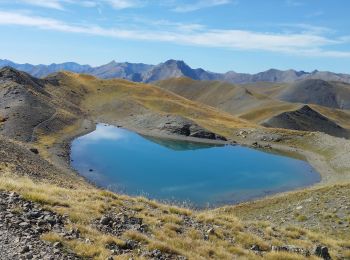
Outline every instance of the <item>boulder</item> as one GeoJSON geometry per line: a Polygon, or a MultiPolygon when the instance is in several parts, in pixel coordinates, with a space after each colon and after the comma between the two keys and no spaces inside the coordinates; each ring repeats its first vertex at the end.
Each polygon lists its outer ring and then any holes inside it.
{"type": "Polygon", "coordinates": [[[314,255],[315,255],[324,259],[325,260],[330,260],[331,258],[330,253],[329,255],[328,248],[325,246],[317,245],[314,250],[314,255]]]}
{"type": "Polygon", "coordinates": [[[39,154],[39,150],[36,148],[31,148],[29,149],[32,153],[36,154],[39,154]]]}
{"type": "Polygon", "coordinates": [[[206,129],[205,129],[194,122],[190,120],[177,116],[170,116],[172,117],[167,117],[165,122],[163,122],[157,127],[162,131],[164,131],[171,134],[183,135],[184,136],[200,138],[206,139],[217,140],[228,141],[225,137],[212,132],[206,129]]]}

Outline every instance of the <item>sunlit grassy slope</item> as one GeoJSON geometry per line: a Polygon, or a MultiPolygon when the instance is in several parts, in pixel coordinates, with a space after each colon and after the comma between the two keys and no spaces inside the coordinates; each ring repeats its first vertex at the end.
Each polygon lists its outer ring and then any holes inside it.
{"type": "MultiPolygon", "coordinates": [[[[300,103],[292,103],[279,100],[277,96],[291,85],[284,83],[270,83],[262,82],[240,85],[236,85],[218,81],[197,81],[187,78],[174,78],[157,82],[156,85],[162,88],[173,92],[188,99],[209,105],[217,108],[230,114],[253,123],[259,124],[281,113],[288,111],[295,111],[303,105],[300,103]]],[[[350,128],[349,119],[350,111],[346,110],[333,109],[317,105],[311,105],[314,109],[322,114],[326,117],[338,123],[345,128],[350,128]]]]}
{"type": "MultiPolygon", "coordinates": [[[[52,232],[44,234],[42,239],[52,242],[60,242],[66,247],[83,257],[98,259],[105,259],[112,254],[106,247],[113,244],[124,245],[126,240],[130,239],[140,242],[142,250],[152,250],[157,249],[167,253],[185,256],[189,259],[230,259],[234,258],[253,259],[259,257],[250,248],[256,244],[264,253],[264,259],[304,259],[303,255],[284,252],[270,252],[271,246],[292,245],[311,250],[316,243],[328,246],[333,257],[345,257],[350,253],[346,249],[350,244],[349,240],[325,236],[321,233],[314,232],[295,226],[277,226],[266,221],[243,221],[236,217],[235,209],[227,208],[197,212],[192,210],[162,204],[139,197],[130,197],[116,194],[85,185],[77,186],[73,189],[67,188],[44,182],[35,182],[25,177],[15,177],[10,170],[2,168],[0,179],[0,189],[18,192],[26,199],[39,203],[43,206],[60,214],[66,214],[70,222],[66,225],[67,229],[78,228],[83,239],[67,239],[58,233],[52,232]],[[150,231],[146,234],[130,230],[118,236],[103,233],[92,224],[106,212],[123,213],[142,218],[150,231]],[[188,224],[189,218],[193,224],[188,224]],[[213,231],[207,232],[213,226],[213,231]]],[[[136,249],[128,253],[116,257],[116,259],[144,259],[136,249]]],[[[251,214],[252,210],[243,208],[236,211],[240,215],[242,211],[251,214]]],[[[307,259],[318,259],[314,256],[307,259]]],[[[253,214],[259,216],[259,212],[253,214]]]]}
{"type": "MultiPolygon", "coordinates": [[[[226,207],[214,210],[199,211],[163,204],[138,197],[131,197],[112,193],[90,185],[64,167],[43,167],[35,178],[31,174],[35,171],[34,162],[30,165],[27,157],[19,158],[16,153],[16,162],[11,164],[0,160],[0,189],[18,192],[25,198],[39,203],[51,210],[68,216],[67,228],[76,227],[81,231],[81,239],[67,239],[55,232],[44,234],[42,238],[51,242],[61,241],[63,245],[83,257],[97,259],[105,259],[112,254],[107,247],[112,244],[123,245],[128,238],[139,241],[141,250],[159,249],[163,252],[175,255],[182,255],[190,259],[254,259],[261,257],[268,259],[305,259],[301,254],[271,251],[271,246],[291,245],[310,250],[317,244],[328,246],[332,258],[345,258],[350,256],[350,246],[349,237],[343,232],[329,232],[331,225],[329,220],[319,220],[320,228],[310,228],[306,225],[319,207],[323,210],[327,205],[318,206],[318,198],[321,204],[327,198],[321,197],[327,190],[320,187],[310,190],[291,193],[282,198],[261,201],[236,207],[226,207]],[[113,236],[98,230],[95,223],[104,214],[114,212],[140,217],[149,228],[147,234],[130,230],[118,236],[113,236]],[[309,211],[303,211],[303,215],[295,215],[298,199],[307,200],[313,198],[309,211]],[[292,219],[281,223],[277,221],[282,217],[290,215],[292,219]],[[250,249],[255,245],[261,249],[261,256],[250,249]],[[22,172],[18,171],[18,162],[22,162],[22,172]],[[278,211],[281,206],[287,208],[282,213],[278,211]],[[315,191],[319,196],[313,197],[315,191]],[[68,172],[70,177],[64,178],[68,172]],[[259,207],[267,210],[259,211],[259,207]]],[[[62,72],[46,78],[52,83],[46,86],[56,110],[45,126],[34,130],[38,138],[34,144],[39,148],[39,156],[51,160],[52,155],[62,151],[54,149],[56,145],[81,132],[86,119],[91,119],[96,122],[113,122],[123,118],[149,114],[162,115],[172,114],[188,118],[209,129],[230,138],[234,136],[234,130],[238,128],[258,128],[255,123],[274,113],[284,110],[292,109],[300,104],[276,103],[267,97],[267,92],[261,93],[221,83],[206,86],[198,85],[203,92],[200,96],[182,87],[191,100],[159,87],[120,80],[100,80],[91,76],[62,72]],[[249,107],[250,111],[243,113],[242,107],[249,107]],[[265,106],[266,113],[260,106],[265,106]]],[[[289,140],[289,144],[299,148],[305,148],[323,155],[324,160],[336,162],[335,153],[332,139],[329,149],[322,145],[316,146],[310,136],[307,143],[303,139],[289,140]]],[[[338,195],[332,191],[341,190],[341,196],[349,196],[348,185],[329,187],[330,200],[338,195]]],[[[136,248],[126,254],[115,256],[115,259],[145,259],[136,248]]],[[[11,145],[26,155],[28,151],[27,144],[17,142],[11,145]]],[[[332,111],[340,122],[346,123],[341,113],[332,111]]],[[[348,221],[348,215],[343,215],[341,221],[348,221]]],[[[200,84],[182,79],[187,84],[200,84]]],[[[276,93],[281,86],[276,86],[272,92],[276,93]]],[[[345,169],[339,169],[340,174],[344,175],[345,169]]],[[[334,220],[339,221],[339,217],[332,216],[334,220]]],[[[317,259],[314,255],[307,259],[317,259]]],[[[277,133],[282,130],[270,130],[277,133]]],[[[323,109],[323,113],[329,113],[323,109]]]]}
{"type": "Polygon", "coordinates": [[[219,122],[233,128],[248,127],[255,126],[253,124],[218,110],[214,108],[182,97],[166,90],[150,85],[135,83],[118,79],[106,80],[102,80],[89,76],[65,72],[56,75],[60,81],[59,89],[51,91],[58,95],[60,99],[71,100],[81,107],[85,111],[93,116],[98,116],[111,114],[115,117],[120,117],[136,113],[145,113],[149,111],[162,114],[175,114],[197,121],[205,120],[209,123],[214,123],[219,122]],[[63,87],[65,91],[61,91],[63,87]]]}

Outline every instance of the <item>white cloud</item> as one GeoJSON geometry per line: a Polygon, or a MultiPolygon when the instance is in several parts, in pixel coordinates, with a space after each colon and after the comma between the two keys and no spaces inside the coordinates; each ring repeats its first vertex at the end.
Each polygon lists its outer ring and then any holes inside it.
{"type": "Polygon", "coordinates": [[[65,5],[70,4],[80,5],[81,6],[91,8],[91,7],[95,7],[103,5],[108,5],[112,7],[112,8],[119,9],[134,8],[143,6],[146,2],[147,1],[135,0],[18,0],[19,3],[22,3],[41,7],[54,9],[63,10],[65,9],[65,5]]]}
{"type": "Polygon", "coordinates": [[[338,51],[329,51],[320,49],[316,49],[312,50],[300,50],[299,54],[302,55],[312,57],[320,57],[337,58],[350,58],[350,52],[338,51]]]}
{"type": "Polygon", "coordinates": [[[290,24],[286,23],[284,24],[280,24],[279,27],[291,29],[302,31],[304,33],[312,34],[317,35],[321,35],[327,33],[334,33],[335,31],[327,27],[318,26],[310,25],[311,24],[298,23],[290,24]]]}
{"type": "Polygon", "coordinates": [[[60,10],[64,10],[63,9],[62,1],[58,0],[20,0],[20,2],[21,2],[32,5],[37,6],[48,8],[56,9],[60,10]]]}
{"type": "Polygon", "coordinates": [[[106,2],[112,6],[113,8],[118,9],[122,9],[131,8],[140,7],[144,5],[145,4],[140,1],[136,0],[105,0],[105,2],[106,2]]]}
{"type": "MultiPolygon", "coordinates": [[[[151,0],[16,0],[17,3],[22,3],[41,7],[61,10],[65,10],[66,5],[79,5],[85,7],[94,7],[109,6],[113,8],[118,10],[130,8],[138,8],[143,7],[149,4],[154,4],[167,7],[177,12],[188,12],[210,7],[228,4],[231,3],[237,3],[237,0],[197,0],[194,2],[190,3],[177,0],[163,0],[165,1],[151,0]]],[[[12,0],[2,0],[7,1],[12,3],[12,0]]]]}
{"type": "Polygon", "coordinates": [[[157,30],[147,29],[128,29],[124,26],[120,28],[106,28],[94,25],[79,25],[71,24],[58,20],[42,17],[36,17],[14,12],[8,12],[0,11],[0,25],[14,25],[39,28],[39,29],[52,30],[73,33],[78,33],[122,39],[151,41],[166,42],[170,43],[219,48],[227,48],[237,50],[250,50],[267,51],[311,56],[330,57],[350,57],[350,52],[344,51],[327,51],[327,47],[349,42],[347,36],[332,39],[318,33],[309,32],[295,33],[267,33],[239,30],[217,30],[193,25],[188,28],[182,24],[169,24],[163,28],[157,28],[157,30]]]}
{"type": "Polygon", "coordinates": [[[104,140],[109,140],[113,141],[114,140],[118,140],[127,138],[127,134],[126,134],[125,130],[116,128],[116,127],[108,125],[98,124],[95,131],[92,132],[77,139],[82,143],[87,144],[93,142],[104,140]]]}
{"type": "Polygon", "coordinates": [[[79,3],[81,6],[88,7],[94,7],[98,6],[98,3],[95,1],[79,1],[79,3]]]}
{"type": "Polygon", "coordinates": [[[174,9],[173,7],[173,11],[178,12],[188,12],[195,11],[200,9],[212,7],[216,6],[225,5],[233,2],[230,0],[197,0],[197,2],[191,3],[182,4],[178,4],[174,9]]]}

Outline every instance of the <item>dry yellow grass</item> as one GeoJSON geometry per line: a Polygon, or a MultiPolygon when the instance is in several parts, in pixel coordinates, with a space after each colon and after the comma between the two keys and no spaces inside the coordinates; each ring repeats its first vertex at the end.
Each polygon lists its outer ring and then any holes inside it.
{"type": "Polygon", "coordinates": [[[278,101],[274,101],[269,104],[265,104],[263,105],[240,114],[239,117],[243,119],[251,121],[256,123],[260,123],[267,119],[268,119],[278,114],[288,111],[292,111],[297,109],[301,105],[296,104],[292,104],[278,101]]]}
{"type": "MultiPolygon", "coordinates": [[[[128,81],[115,79],[111,80],[102,80],[94,78],[90,76],[74,74],[75,73],[62,73],[62,78],[61,82],[67,93],[73,90],[80,98],[75,102],[80,102],[81,107],[93,115],[97,116],[108,112],[109,109],[119,105],[129,105],[126,110],[130,113],[134,110],[139,111],[142,109],[147,109],[159,113],[173,113],[194,120],[198,120],[221,121],[231,127],[247,127],[255,125],[243,120],[239,119],[231,115],[218,110],[212,107],[191,101],[173,93],[152,85],[133,83],[128,81]]],[[[124,111],[117,111],[122,114],[124,111]]],[[[60,95],[62,95],[62,90],[60,90],[60,95]]]]}
{"type": "MultiPolygon", "coordinates": [[[[110,255],[110,251],[105,246],[113,243],[122,245],[126,239],[132,239],[140,242],[143,248],[150,250],[158,249],[164,252],[183,255],[191,259],[206,259],[210,258],[219,259],[231,259],[235,256],[253,259],[256,255],[249,248],[253,245],[258,245],[263,250],[268,250],[272,245],[291,244],[311,248],[316,240],[328,246],[332,254],[342,254],[342,248],[347,246],[349,242],[345,240],[337,240],[329,238],[323,238],[321,234],[313,233],[303,229],[292,227],[286,229],[273,227],[267,222],[245,222],[240,220],[232,214],[230,210],[222,209],[198,212],[187,209],[162,204],[142,198],[134,198],[109,192],[84,185],[76,189],[63,188],[53,184],[36,182],[24,177],[16,177],[10,173],[1,172],[0,181],[0,189],[18,192],[26,199],[39,203],[44,207],[60,214],[67,214],[70,221],[67,228],[75,227],[79,229],[83,238],[89,240],[68,240],[55,233],[44,234],[42,238],[48,241],[55,242],[59,241],[66,247],[84,257],[91,257],[95,259],[104,259],[110,255]],[[101,232],[92,225],[93,220],[98,219],[103,213],[111,211],[117,212],[121,206],[125,210],[134,212],[135,216],[141,217],[148,226],[151,234],[142,234],[136,231],[128,231],[119,237],[115,237],[101,232]],[[193,220],[203,226],[209,225],[214,226],[214,232],[209,235],[209,239],[205,240],[202,232],[206,232],[183,223],[183,216],[190,216],[193,220]]],[[[282,259],[280,257],[302,257],[297,255],[281,253],[267,253],[264,258],[271,259],[282,259]]],[[[137,251],[133,251],[129,256],[139,257],[137,251]]]]}
{"type": "Polygon", "coordinates": [[[318,112],[331,119],[340,125],[345,128],[350,128],[350,111],[348,110],[332,109],[325,107],[314,105],[312,105],[310,106],[318,112]]]}

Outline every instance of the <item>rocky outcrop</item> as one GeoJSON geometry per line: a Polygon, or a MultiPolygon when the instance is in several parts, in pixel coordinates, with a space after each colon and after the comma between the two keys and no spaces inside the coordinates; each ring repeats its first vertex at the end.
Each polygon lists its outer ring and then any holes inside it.
{"type": "Polygon", "coordinates": [[[284,112],[269,119],[262,124],[263,126],[277,128],[282,128],[295,130],[308,131],[316,131],[339,137],[344,137],[348,138],[350,135],[349,131],[343,128],[336,123],[314,110],[308,105],[304,105],[304,106],[297,110],[293,111],[284,112]]]}
{"type": "Polygon", "coordinates": [[[158,129],[165,132],[169,134],[174,134],[181,135],[189,137],[193,137],[206,139],[217,140],[227,141],[228,140],[224,137],[203,128],[194,122],[184,118],[177,116],[168,116],[165,121],[158,126],[158,129]]]}
{"type": "MultiPolygon", "coordinates": [[[[148,231],[148,226],[143,223],[143,219],[138,217],[130,216],[125,213],[116,214],[112,212],[102,216],[100,219],[96,219],[94,224],[98,230],[110,235],[119,236],[126,231],[131,230],[139,232],[145,235],[150,235],[148,231]]],[[[123,243],[117,244],[113,242],[107,244],[106,248],[110,250],[113,255],[120,255],[129,253],[136,249],[139,251],[141,256],[147,259],[157,259],[182,260],[186,260],[186,257],[172,253],[163,252],[159,249],[155,249],[151,251],[147,250],[142,243],[142,242],[130,239],[126,239],[123,243]]]]}
{"type": "Polygon", "coordinates": [[[148,228],[147,225],[143,224],[143,222],[141,218],[140,218],[129,216],[125,214],[118,214],[110,213],[112,214],[107,214],[100,218],[101,219],[96,220],[95,225],[98,229],[106,233],[119,236],[120,235],[124,232],[128,230],[132,230],[137,231],[145,234],[148,228]]]}
{"type": "Polygon", "coordinates": [[[307,249],[306,249],[292,245],[286,245],[282,246],[272,246],[271,250],[273,251],[282,252],[287,252],[300,254],[306,257],[310,257],[311,254],[309,250],[307,249]]]}
{"type": "Polygon", "coordinates": [[[11,67],[3,67],[5,68],[0,69],[0,82],[11,81],[21,85],[26,85],[31,86],[36,89],[36,90],[41,92],[44,93],[43,89],[45,84],[45,81],[41,79],[35,78],[24,72],[16,70],[11,67]]]}
{"type": "Polygon", "coordinates": [[[44,81],[32,77],[26,73],[20,72],[8,67],[7,67],[0,70],[0,96],[1,100],[0,105],[0,117],[7,119],[0,129],[0,132],[6,136],[22,141],[30,141],[31,139],[34,128],[42,122],[50,118],[55,111],[49,101],[49,93],[44,90],[44,81]]]}
{"type": "Polygon", "coordinates": [[[43,209],[37,204],[25,200],[15,193],[0,191],[0,258],[5,260],[22,259],[80,259],[74,253],[67,253],[67,249],[63,247],[61,243],[50,244],[41,240],[40,236],[44,233],[51,231],[59,233],[66,237],[70,236],[76,238],[78,232],[70,231],[66,231],[64,227],[65,218],[52,212],[43,209]]]}

